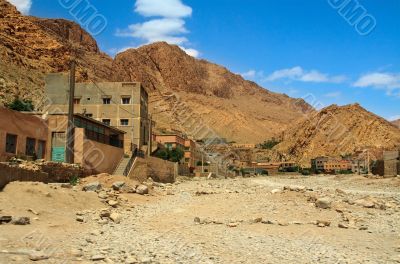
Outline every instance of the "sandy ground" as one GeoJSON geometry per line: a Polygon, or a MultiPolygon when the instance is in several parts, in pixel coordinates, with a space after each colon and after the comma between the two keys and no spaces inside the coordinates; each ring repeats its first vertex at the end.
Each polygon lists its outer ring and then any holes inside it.
{"type": "Polygon", "coordinates": [[[87,193],[80,191],[80,187],[73,189],[56,188],[42,184],[24,183],[11,183],[0,195],[0,215],[31,216],[32,225],[18,226],[8,224],[0,226],[0,263],[29,263],[29,255],[35,250],[48,256],[41,263],[103,263],[400,263],[400,182],[399,178],[385,179],[369,179],[358,176],[320,176],[316,177],[279,177],[209,180],[201,179],[186,181],[182,179],[176,185],[156,185],[150,195],[124,194],[106,189],[109,198],[97,198],[105,192],[87,193]],[[119,215],[120,219],[117,223],[98,216],[103,208],[119,215]],[[332,205],[327,210],[315,206],[317,198],[328,198],[332,205]],[[106,202],[111,199],[119,201],[118,206],[110,207],[106,202]],[[76,222],[77,215],[83,217],[84,223],[76,222]]]}

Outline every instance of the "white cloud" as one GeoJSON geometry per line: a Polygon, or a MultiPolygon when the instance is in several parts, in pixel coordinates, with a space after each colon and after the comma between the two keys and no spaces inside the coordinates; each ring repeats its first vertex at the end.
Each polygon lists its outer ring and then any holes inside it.
{"type": "Polygon", "coordinates": [[[187,53],[185,54],[187,54],[191,56],[196,58],[200,56],[200,52],[194,49],[189,48],[185,48],[180,46],[181,49],[187,53]]]}
{"type": "Polygon", "coordinates": [[[126,30],[117,30],[116,35],[122,37],[131,37],[137,39],[139,39],[141,44],[148,44],[161,41],[164,41],[170,44],[179,45],[181,49],[185,51],[189,55],[195,57],[199,56],[200,52],[188,46],[190,42],[185,35],[189,33],[185,25],[185,21],[183,18],[191,16],[192,12],[192,8],[183,4],[181,0],[137,0],[135,6],[135,12],[145,17],[157,17],[142,23],[130,24],[126,30]]]}
{"type": "Polygon", "coordinates": [[[335,76],[331,76],[328,74],[322,73],[316,70],[306,71],[301,66],[297,66],[292,68],[284,69],[276,71],[266,77],[265,81],[274,81],[282,79],[286,79],[305,82],[328,83],[341,83],[345,81],[346,77],[342,75],[335,76]]]}
{"type": "Polygon", "coordinates": [[[19,11],[23,14],[27,15],[28,14],[29,14],[32,4],[32,0],[8,0],[11,4],[15,5],[18,10],[19,11]]]}
{"type": "Polygon", "coordinates": [[[385,90],[388,95],[392,95],[400,97],[400,73],[384,73],[374,72],[376,73],[371,73],[363,75],[352,85],[355,87],[370,87],[378,89],[382,89],[385,90]]]}
{"type": "Polygon", "coordinates": [[[255,70],[250,70],[247,72],[239,74],[244,78],[255,78],[257,73],[255,70]]]}
{"type": "Polygon", "coordinates": [[[400,120],[400,115],[397,115],[389,117],[389,121],[393,121],[400,120]]]}
{"type": "Polygon", "coordinates": [[[325,94],[324,96],[330,98],[337,98],[341,96],[342,94],[342,93],[338,91],[339,92],[334,92],[325,94]]]}
{"type": "Polygon", "coordinates": [[[146,43],[150,43],[160,41],[165,41],[171,44],[182,44],[188,41],[186,37],[181,36],[181,34],[189,33],[185,27],[185,21],[181,19],[171,18],[162,18],[160,19],[156,19],[141,23],[130,25],[127,30],[122,31],[120,30],[117,31],[117,36],[126,36],[131,37],[138,38],[145,41],[146,43]]]}
{"type": "Polygon", "coordinates": [[[184,17],[191,16],[192,12],[192,8],[184,4],[183,4],[181,0],[137,0],[135,6],[135,11],[139,14],[146,17],[159,17],[176,18],[180,18],[184,17]]]}

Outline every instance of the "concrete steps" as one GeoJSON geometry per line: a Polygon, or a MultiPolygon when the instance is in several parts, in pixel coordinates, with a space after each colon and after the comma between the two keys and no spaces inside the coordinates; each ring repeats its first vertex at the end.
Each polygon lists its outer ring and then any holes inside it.
{"type": "Polygon", "coordinates": [[[114,172],[113,175],[123,176],[126,168],[127,168],[127,166],[130,160],[130,157],[126,158],[125,156],[118,166],[114,172]]]}

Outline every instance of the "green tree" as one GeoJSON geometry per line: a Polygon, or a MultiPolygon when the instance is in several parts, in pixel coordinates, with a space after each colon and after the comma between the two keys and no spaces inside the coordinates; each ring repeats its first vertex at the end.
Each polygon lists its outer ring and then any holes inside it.
{"type": "Polygon", "coordinates": [[[178,148],[171,150],[170,153],[170,158],[169,160],[173,162],[180,162],[184,156],[184,151],[178,148]]]}
{"type": "Polygon", "coordinates": [[[12,103],[6,104],[6,107],[12,110],[23,112],[22,111],[28,112],[32,112],[34,109],[34,107],[32,101],[28,100],[15,99],[12,103]]]}
{"type": "Polygon", "coordinates": [[[268,140],[261,144],[260,143],[260,148],[263,149],[272,149],[281,142],[279,142],[279,141],[274,138],[273,138],[269,140],[268,140]]]}

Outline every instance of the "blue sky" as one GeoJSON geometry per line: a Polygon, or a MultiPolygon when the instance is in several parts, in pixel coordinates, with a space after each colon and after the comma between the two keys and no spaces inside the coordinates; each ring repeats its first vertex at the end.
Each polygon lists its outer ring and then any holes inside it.
{"type": "Polygon", "coordinates": [[[23,13],[41,17],[64,18],[76,21],[88,30],[87,21],[77,18],[71,8],[64,8],[62,4],[78,3],[95,8],[94,14],[105,18],[106,24],[103,31],[95,36],[102,50],[112,55],[118,51],[159,40],[163,40],[179,45],[190,54],[225,66],[233,72],[242,74],[246,79],[253,80],[269,90],[288,94],[293,97],[303,97],[318,108],[335,103],[341,105],[357,102],[367,109],[388,119],[400,118],[400,1],[396,0],[266,0],[216,0],[212,1],[188,0],[121,0],[117,1],[87,0],[9,0],[16,4],[23,13]],[[353,7],[355,11],[352,17],[350,12],[353,7]]]}

